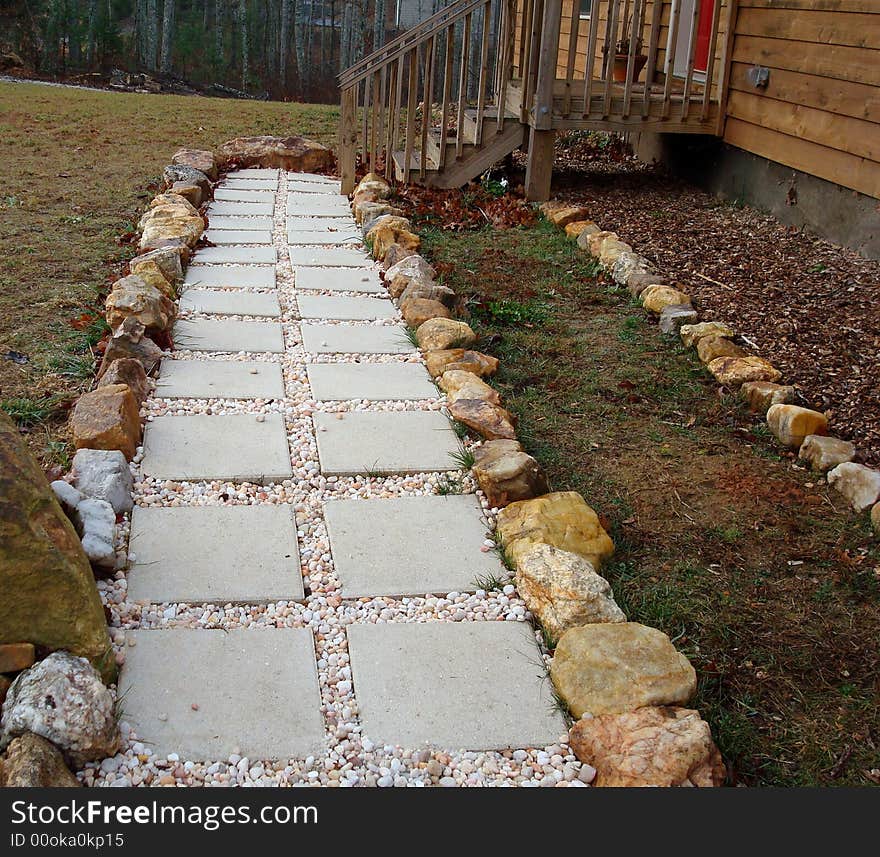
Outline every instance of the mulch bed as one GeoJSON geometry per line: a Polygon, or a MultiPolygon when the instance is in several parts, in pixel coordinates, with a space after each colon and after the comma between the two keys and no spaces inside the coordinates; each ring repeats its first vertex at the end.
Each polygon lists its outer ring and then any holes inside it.
{"type": "MultiPolygon", "coordinates": [[[[557,144],[557,163],[554,173],[554,196],[586,206],[600,227],[615,231],[693,297],[703,320],[715,319],[732,325],[759,355],[768,359],[783,372],[784,382],[795,385],[805,405],[828,413],[832,433],[855,442],[865,463],[880,464],[880,264],[750,209],[720,202],[713,196],[633,159],[615,139],[582,134],[561,135],[557,144]]],[[[525,165],[518,155],[516,168],[525,165]]]]}

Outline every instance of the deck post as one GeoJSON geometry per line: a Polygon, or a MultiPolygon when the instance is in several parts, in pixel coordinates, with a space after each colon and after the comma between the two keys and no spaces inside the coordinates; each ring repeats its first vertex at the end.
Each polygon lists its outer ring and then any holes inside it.
{"type": "Polygon", "coordinates": [[[339,138],[339,166],[341,178],[341,193],[348,195],[354,190],[356,175],[356,152],[358,135],[357,120],[357,86],[350,86],[342,90],[339,138]]]}
{"type": "Polygon", "coordinates": [[[541,27],[537,77],[533,109],[530,116],[530,136],[526,178],[526,198],[533,201],[541,201],[549,199],[554,155],[555,132],[552,127],[552,117],[554,86],[556,75],[561,20],[562,0],[545,0],[541,27]]]}

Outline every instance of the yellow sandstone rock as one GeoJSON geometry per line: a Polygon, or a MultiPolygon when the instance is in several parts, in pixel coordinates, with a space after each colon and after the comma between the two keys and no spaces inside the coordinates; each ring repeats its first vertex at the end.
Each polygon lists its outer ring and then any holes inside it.
{"type": "Polygon", "coordinates": [[[429,373],[435,378],[450,370],[460,370],[469,372],[480,377],[489,377],[497,371],[499,364],[497,358],[475,351],[456,348],[433,351],[428,351],[425,355],[425,359],[429,373]]]}
{"type": "Polygon", "coordinates": [[[455,419],[472,429],[488,440],[515,438],[515,422],[513,416],[503,408],[483,399],[459,398],[448,405],[449,414],[455,419]]]}
{"type": "Polygon", "coordinates": [[[521,446],[517,441],[509,439],[501,439],[485,442],[475,450],[472,472],[491,507],[501,508],[513,502],[529,499],[547,493],[549,488],[543,472],[535,459],[523,451],[521,446]]]}
{"type": "Polygon", "coordinates": [[[637,623],[592,624],[568,629],[561,637],[555,651],[550,671],[556,690],[569,707],[575,719],[588,712],[595,715],[623,713],[642,706],[686,704],[696,690],[696,673],[687,658],[676,650],[667,636],[660,631],[637,623]]]}
{"type": "Polygon", "coordinates": [[[478,378],[475,374],[462,370],[448,370],[440,377],[439,386],[447,393],[447,398],[450,403],[462,398],[481,399],[500,406],[501,401],[500,396],[496,390],[478,378]]]}
{"type": "Polygon", "coordinates": [[[565,227],[565,232],[566,236],[573,239],[577,239],[585,230],[599,231],[599,227],[591,220],[579,220],[568,223],[565,227]]]}
{"type": "Polygon", "coordinates": [[[75,448],[121,450],[129,461],[133,458],[141,435],[141,427],[137,400],[132,392],[125,384],[103,386],[84,394],[79,399],[71,417],[71,426],[75,448]]]}
{"type": "Polygon", "coordinates": [[[497,530],[506,552],[516,567],[519,557],[535,543],[544,543],[579,555],[590,562],[597,571],[604,560],[610,557],[614,550],[613,542],[601,524],[597,515],[577,492],[556,492],[530,500],[513,503],[505,508],[499,515],[497,522],[497,530]]]}
{"type": "Polygon", "coordinates": [[[662,285],[648,285],[641,293],[640,297],[643,307],[649,311],[659,314],[665,306],[676,305],[688,305],[692,303],[690,296],[670,286],[662,285]]]}
{"type": "Polygon", "coordinates": [[[713,335],[727,338],[731,338],[735,336],[735,332],[728,326],[722,323],[713,321],[711,322],[704,322],[682,326],[679,332],[684,345],[688,347],[696,345],[699,340],[704,337],[713,335]]]}
{"type": "Polygon", "coordinates": [[[420,348],[429,351],[442,350],[454,348],[465,348],[473,344],[477,338],[475,333],[466,323],[452,319],[440,318],[434,318],[423,323],[416,331],[416,337],[420,348]]]}
{"type": "Polygon", "coordinates": [[[740,387],[740,395],[748,404],[751,411],[758,413],[765,413],[772,404],[788,404],[793,402],[796,392],[794,386],[781,385],[767,381],[747,381],[740,387]]]}
{"type": "Polygon", "coordinates": [[[579,206],[572,206],[564,205],[549,211],[546,215],[547,219],[556,226],[560,228],[564,228],[570,223],[577,221],[587,221],[589,213],[586,208],[579,206]]]}
{"type": "Polygon", "coordinates": [[[412,328],[417,328],[430,319],[437,318],[449,318],[451,314],[449,309],[443,304],[436,300],[421,298],[412,298],[401,303],[401,309],[405,322],[412,328]]]}
{"type": "Polygon", "coordinates": [[[707,367],[719,383],[729,387],[736,387],[746,382],[759,381],[778,381],[782,374],[767,361],[754,355],[748,355],[743,357],[719,357],[711,361],[707,367]]]}
{"type": "Polygon", "coordinates": [[[828,431],[828,419],[824,414],[810,409],[788,404],[778,404],[770,407],[766,416],[768,426],[773,434],[783,445],[793,449],[799,449],[807,435],[826,435],[828,431]]]}
{"type": "Polygon", "coordinates": [[[730,339],[715,335],[710,335],[700,338],[697,344],[697,353],[700,360],[707,365],[717,358],[723,357],[738,358],[746,356],[745,350],[734,344],[730,339]]]}

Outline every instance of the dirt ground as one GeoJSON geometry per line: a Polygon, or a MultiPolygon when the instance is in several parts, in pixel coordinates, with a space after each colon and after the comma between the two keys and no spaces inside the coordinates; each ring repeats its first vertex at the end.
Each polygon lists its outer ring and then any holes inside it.
{"type": "Polygon", "coordinates": [[[612,531],[618,552],[605,572],[630,619],[662,628],[692,660],[700,677],[696,706],[707,718],[728,765],[731,785],[868,785],[880,782],[878,682],[880,615],[880,549],[863,516],[855,516],[821,478],[799,469],[734,398],[722,397],[693,354],[663,337],[627,293],[604,281],[588,258],[544,221],[532,228],[443,230],[424,206],[420,219],[425,251],[462,299],[459,309],[481,334],[483,347],[500,358],[502,368],[493,383],[519,420],[519,438],[546,469],[554,490],[579,490],[612,531]]]}
{"type": "Polygon", "coordinates": [[[66,430],[67,407],[76,394],[91,382],[94,346],[104,333],[102,295],[133,252],[119,237],[131,231],[160,179],[162,169],[179,147],[212,148],[239,134],[300,134],[331,145],[336,135],[338,107],[108,92],[27,84],[0,83],[0,133],[4,155],[0,165],[0,403],[26,430],[30,445],[45,466],[66,464],[70,453],[66,430]]]}

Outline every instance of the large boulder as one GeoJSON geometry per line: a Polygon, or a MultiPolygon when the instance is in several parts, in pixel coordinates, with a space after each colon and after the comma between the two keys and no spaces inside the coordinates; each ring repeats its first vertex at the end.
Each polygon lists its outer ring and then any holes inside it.
{"type": "Polygon", "coordinates": [[[332,151],[319,143],[300,136],[293,135],[288,137],[262,136],[241,137],[225,142],[217,153],[217,160],[224,169],[234,165],[240,168],[277,168],[289,171],[302,172],[319,172],[331,169],[335,163],[332,151]]]}
{"type": "Polygon", "coordinates": [[[106,319],[111,328],[115,329],[127,318],[131,316],[136,318],[144,325],[147,332],[166,332],[172,327],[176,313],[175,304],[168,296],[137,274],[132,274],[115,282],[105,301],[106,319]]]}
{"type": "Polygon", "coordinates": [[[67,767],[62,754],[55,745],[38,735],[28,732],[11,741],[4,758],[0,758],[0,788],[61,788],[80,787],[80,783],[67,767]]]}
{"type": "Polygon", "coordinates": [[[516,567],[520,557],[536,543],[543,543],[578,554],[589,562],[595,569],[599,569],[603,561],[611,556],[614,550],[613,542],[600,522],[598,516],[577,492],[555,492],[538,498],[512,503],[500,512],[497,521],[497,530],[507,554],[516,567]]]}
{"type": "Polygon", "coordinates": [[[216,181],[218,176],[217,164],[213,152],[204,150],[182,148],[175,153],[172,158],[172,164],[182,166],[190,167],[200,172],[206,176],[212,181],[216,181]]]}
{"type": "Polygon", "coordinates": [[[530,455],[525,452],[517,441],[508,439],[502,439],[485,442],[475,450],[474,457],[473,474],[492,508],[501,508],[511,503],[536,497],[549,491],[547,480],[538,462],[530,455]]]}
{"type": "Polygon", "coordinates": [[[637,623],[625,622],[608,624],[592,624],[569,628],[561,637],[555,650],[550,672],[557,691],[577,719],[588,713],[595,715],[620,713],[644,706],[655,705],[686,704],[696,691],[696,673],[686,657],[676,650],[667,636],[660,631],[637,623]]]}
{"type": "Polygon", "coordinates": [[[593,784],[598,787],[715,787],[723,784],[726,772],[722,758],[712,739],[709,727],[696,711],[683,708],[650,706],[618,714],[610,714],[579,720],[571,729],[569,743],[578,760],[596,769],[597,774],[593,784]]]}
{"type": "Polygon", "coordinates": [[[100,387],[81,396],[74,409],[71,419],[74,446],[78,449],[82,448],[120,450],[129,461],[133,458],[141,436],[141,427],[138,404],[132,392],[126,385],[119,384],[100,387]]]}
{"type": "Polygon", "coordinates": [[[43,474],[14,425],[4,414],[0,414],[0,594],[0,642],[29,642],[49,651],[65,649],[88,658],[101,670],[105,680],[112,680],[115,670],[103,609],[91,569],[72,524],[62,510],[43,474]]]}
{"type": "Polygon", "coordinates": [[[570,628],[588,624],[626,621],[626,616],[616,603],[609,582],[598,575],[592,565],[579,555],[558,549],[546,544],[535,544],[520,554],[516,569],[516,588],[529,610],[537,617],[545,631],[554,639],[558,639],[570,628]]]}
{"type": "Polygon", "coordinates": [[[0,725],[0,749],[4,748],[16,737],[31,732],[50,741],[63,751],[67,760],[79,768],[85,763],[115,755],[121,743],[113,696],[101,681],[100,677],[88,661],[67,652],[55,652],[30,669],[19,674],[8,692],[0,725]]]}
{"type": "Polygon", "coordinates": [[[443,318],[433,318],[423,323],[416,331],[416,337],[419,347],[427,351],[433,351],[457,348],[467,348],[476,342],[477,336],[467,323],[456,320],[443,318]]]}
{"type": "Polygon", "coordinates": [[[163,355],[162,349],[145,335],[145,326],[134,317],[128,317],[123,322],[113,333],[107,344],[98,375],[99,385],[115,361],[125,359],[134,359],[141,363],[147,376],[153,371],[160,361],[163,355]]]}
{"type": "Polygon", "coordinates": [[[79,449],[74,456],[72,469],[75,487],[87,497],[107,501],[117,514],[131,511],[133,504],[132,498],[133,482],[131,471],[123,454],[117,450],[79,449]]]}

